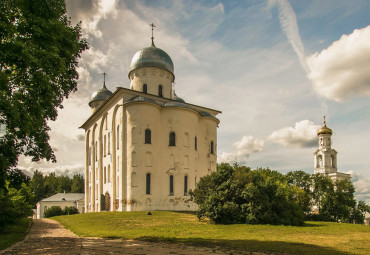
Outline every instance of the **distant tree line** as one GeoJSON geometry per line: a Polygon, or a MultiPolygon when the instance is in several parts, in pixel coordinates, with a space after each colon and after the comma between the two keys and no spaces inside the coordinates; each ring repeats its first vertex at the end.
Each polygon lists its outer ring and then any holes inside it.
{"type": "MultiPolygon", "coordinates": [[[[76,174],[71,178],[67,176],[58,176],[53,172],[44,176],[41,172],[36,170],[32,178],[31,178],[18,169],[11,169],[6,171],[5,186],[0,189],[0,232],[6,225],[14,223],[19,219],[31,216],[33,212],[32,209],[36,207],[36,203],[45,198],[61,192],[72,193],[84,193],[84,177],[80,174],[76,174]]],[[[71,210],[62,213],[69,214],[74,214],[71,210]]]]}
{"type": "Polygon", "coordinates": [[[41,172],[36,170],[30,182],[31,189],[35,196],[35,204],[43,199],[51,196],[58,193],[84,193],[84,177],[80,174],[76,174],[71,178],[67,176],[62,175],[58,176],[53,172],[45,175],[41,172]]]}
{"type": "Polygon", "coordinates": [[[350,180],[333,181],[329,178],[318,174],[312,175],[302,171],[295,171],[289,172],[285,175],[273,170],[260,168],[253,170],[248,167],[223,163],[217,166],[217,171],[200,179],[194,191],[191,192],[192,197],[198,205],[197,215],[199,219],[206,217],[216,224],[234,224],[238,223],[255,224],[290,225],[303,225],[305,220],[313,220],[332,221],[363,224],[366,211],[370,213],[370,207],[362,201],[356,202],[354,196],[355,188],[350,180]]]}

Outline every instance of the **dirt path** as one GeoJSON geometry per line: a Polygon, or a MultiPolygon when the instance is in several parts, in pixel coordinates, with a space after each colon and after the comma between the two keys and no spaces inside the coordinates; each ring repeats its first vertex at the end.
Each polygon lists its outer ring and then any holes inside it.
{"type": "Polygon", "coordinates": [[[241,254],[264,255],[264,253],[233,251],[227,251],[215,248],[198,247],[179,244],[175,244],[155,243],[132,240],[108,239],[96,238],[80,238],[70,231],[64,228],[56,221],[48,219],[42,219],[40,220],[35,220],[31,229],[24,241],[18,243],[7,249],[0,252],[0,254],[61,254],[80,254],[84,255],[97,254],[116,254],[139,255],[149,254],[152,255],[162,255],[166,254],[177,255],[196,255],[219,254],[241,254]]]}

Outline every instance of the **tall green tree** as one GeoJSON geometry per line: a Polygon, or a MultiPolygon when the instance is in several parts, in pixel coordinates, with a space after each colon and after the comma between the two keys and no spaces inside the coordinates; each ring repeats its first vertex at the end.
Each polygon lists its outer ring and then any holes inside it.
{"type": "Polygon", "coordinates": [[[6,169],[16,166],[19,154],[32,157],[32,160],[37,161],[42,158],[53,161],[57,160],[49,143],[49,128],[47,121],[57,119],[57,109],[62,107],[62,100],[77,89],[78,74],[76,69],[81,53],[89,47],[86,40],[81,37],[81,29],[79,24],[73,26],[66,14],[65,0],[1,0],[0,6],[0,125],[7,127],[0,140],[0,188],[4,188],[6,169]]]}

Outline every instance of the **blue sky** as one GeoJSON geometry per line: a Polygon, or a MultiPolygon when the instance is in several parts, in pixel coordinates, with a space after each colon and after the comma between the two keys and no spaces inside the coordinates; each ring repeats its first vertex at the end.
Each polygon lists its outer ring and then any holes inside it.
{"type": "Polygon", "coordinates": [[[56,122],[51,123],[51,143],[56,152],[58,163],[54,164],[46,162],[31,163],[29,159],[21,158],[20,166],[29,171],[37,169],[62,173],[82,172],[84,163],[83,148],[83,130],[77,129],[90,115],[91,111],[87,104],[92,93],[102,86],[103,72],[107,72],[107,87],[113,91],[119,86],[129,88],[128,72],[131,59],[137,50],[150,45],[151,30],[149,24],[155,23],[155,45],[169,53],[174,63],[176,79],[174,86],[177,94],[187,102],[221,110],[217,149],[219,161],[237,162],[253,167],[269,167],[284,173],[291,170],[303,170],[313,173],[313,153],[317,147],[316,131],[322,124],[323,114],[327,115],[327,125],[333,129],[333,148],[338,151],[338,171],[351,173],[360,198],[370,203],[370,100],[370,2],[353,0],[311,1],[184,1],[141,1],[95,0],[85,1],[69,0],[67,4],[67,10],[74,23],[81,21],[84,35],[90,43],[90,50],[84,53],[79,66],[79,90],[65,102],[56,122]]]}

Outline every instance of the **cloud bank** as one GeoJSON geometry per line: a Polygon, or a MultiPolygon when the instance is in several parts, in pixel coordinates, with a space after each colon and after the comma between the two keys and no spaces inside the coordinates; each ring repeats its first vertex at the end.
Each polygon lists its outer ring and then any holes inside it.
{"type": "Polygon", "coordinates": [[[354,30],[352,34],[348,35],[343,35],[339,40],[334,42],[326,49],[320,52],[307,57],[307,62],[309,69],[308,77],[312,81],[314,90],[317,94],[330,100],[341,102],[356,96],[365,96],[370,97],[370,25],[364,28],[354,30]]]}
{"type": "Polygon", "coordinates": [[[309,148],[317,145],[317,131],[320,127],[319,125],[315,125],[312,121],[307,120],[303,120],[299,122],[296,122],[294,127],[286,127],[275,131],[268,137],[268,141],[277,144],[287,147],[309,148]]]}
{"type": "Polygon", "coordinates": [[[234,143],[233,146],[236,150],[233,152],[225,152],[218,156],[218,162],[225,162],[229,163],[236,162],[245,163],[250,154],[255,152],[259,152],[263,150],[264,142],[263,140],[259,140],[254,138],[251,136],[243,136],[242,139],[234,143]]]}

